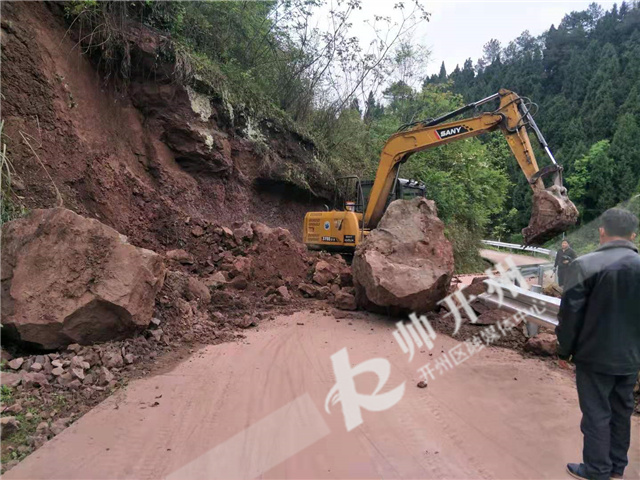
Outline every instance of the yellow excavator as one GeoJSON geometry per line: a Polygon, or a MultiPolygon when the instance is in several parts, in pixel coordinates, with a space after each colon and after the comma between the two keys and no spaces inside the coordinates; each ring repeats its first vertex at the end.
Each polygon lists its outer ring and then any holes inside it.
{"type": "Polygon", "coordinates": [[[377,226],[391,200],[398,198],[408,198],[416,192],[424,192],[424,187],[411,188],[411,182],[399,178],[399,168],[412,154],[449,143],[500,129],[533,191],[532,215],[529,224],[522,232],[526,245],[539,245],[561,233],[577,222],[578,211],[567,195],[566,189],[562,183],[562,167],[557,163],[531,114],[527,101],[515,93],[502,88],[498,93],[431,120],[409,124],[390,137],[383,148],[375,179],[372,186],[354,176],[342,178],[348,185],[343,191],[351,191],[354,197],[348,200],[341,194],[341,206],[335,205],[333,210],[307,213],[304,218],[303,239],[309,248],[350,253],[377,226]],[[534,132],[541,146],[550,159],[552,164],[539,169],[527,132],[527,126],[534,132]],[[493,101],[500,101],[497,109],[468,118],[448,121],[468,111],[493,101]],[[354,182],[356,188],[348,188],[354,182]]]}

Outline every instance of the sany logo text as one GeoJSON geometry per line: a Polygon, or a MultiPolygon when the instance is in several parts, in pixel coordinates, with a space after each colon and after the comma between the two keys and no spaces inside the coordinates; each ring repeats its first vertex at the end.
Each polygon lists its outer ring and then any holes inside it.
{"type": "Polygon", "coordinates": [[[466,127],[462,125],[460,126],[447,128],[445,129],[436,129],[435,131],[437,135],[441,140],[448,137],[457,135],[468,132],[470,130],[466,127]]]}

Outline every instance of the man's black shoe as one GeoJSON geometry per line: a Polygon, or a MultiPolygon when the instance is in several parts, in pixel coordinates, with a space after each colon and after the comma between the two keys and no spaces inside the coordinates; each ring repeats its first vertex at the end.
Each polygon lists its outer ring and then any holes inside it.
{"type": "Polygon", "coordinates": [[[590,480],[584,471],[584,467],[583,464],[569,463],[567,466],[567,472],[575,478],[583,480],[590,480]]]}

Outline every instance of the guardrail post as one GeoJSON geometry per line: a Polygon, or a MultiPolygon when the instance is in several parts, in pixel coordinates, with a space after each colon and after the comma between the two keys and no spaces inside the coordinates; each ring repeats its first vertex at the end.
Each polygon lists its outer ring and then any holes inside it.
{"type": "MultiPolygon", "coordinates": [[[[535,337],[539,332],[539,325],[526,321],[526,334],[528,338],[535,337]]],[[[531,291],[537,293],[542,293],[542,283],[539,285],[531,285],[531,291]]],[[[543,275],[543,270],[541,266],[540,271],[543,275]]]]}

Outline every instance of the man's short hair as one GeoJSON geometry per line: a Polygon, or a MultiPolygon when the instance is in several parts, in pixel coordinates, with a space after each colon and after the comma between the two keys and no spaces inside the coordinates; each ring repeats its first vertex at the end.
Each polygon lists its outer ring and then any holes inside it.
{"type": "Polygon", "coordinates": [[[638,218],[632,213],[630,211],[619,208],[611,208],[603,213],[601,217],[601,224],[605,231],[610,236],[628,238],[637,230],[639,223],[638,218]]]}

